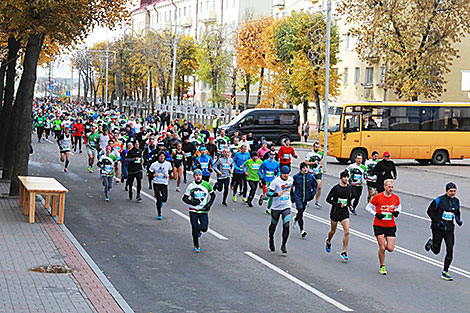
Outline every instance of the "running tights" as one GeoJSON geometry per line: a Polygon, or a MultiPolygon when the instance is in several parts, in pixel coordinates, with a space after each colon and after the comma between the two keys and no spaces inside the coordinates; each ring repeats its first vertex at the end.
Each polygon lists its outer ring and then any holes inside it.
{"type": "Polygon", "coordinates": [[[297,207],[297,213],[295,219],[295,220],[298,224],[301,232],[302,230],[303,232],[304,226],[303,214],[306,208],[307,203],[305,201],[303,204],[302,202],[302,207],[297,207]]]}
{"type": "Polygon", "coordinates": [[[154,183],[153,186],[156,199],[156,203],[157,215],[161,217],[161,212],[163,204],[167,201],[168,197],[168,186],[164,184],[158,184],[154,183]]]}
{"type": "Polygon", "coordinates": [[[128,173],[127,176],[127,184],[129,191],[129,199],[132,199],[132,197],[133,191],[132,193],[133,188],[134,178],[137,182],[137,197],[139,197],[141,192],[142,170],[138,172],[134,173],[128,173]]]}
{"type": "Polygon", "coordinates": [[[287,208],[283,210],[271,210],[271,222],[269,226],[269,237],[270,241],[274,240],[274,235],[276,228],[277,225],[281,216],[282,216],[283,227],[282,238],[282,243],[284,246],[287,242],[289,234],[290,209],[291,208],[287,208]]]}
{"type": "Polygon", "coordinates": [[[246,198],[247,190],[247,182],[246,175],[243,173],[234,173],[233,176],[234,183],[233,190],[234,196],[235,194],[236,196],[238,187],[240,187],[240,191],[241,191],[244,198],[246,198]]]}
{"type": "Polygon", "coordinates": [[[446,246],[446,254],[444,262],[444,271],[447,272],[449,268],[453,258],[454,235],[454,230],[449,231],[445,231],[436,229],[432,229],[432,233],[433,243],[431,247],[432,252],[436,255],[440,253],[441,245],[444,239],[446,246]]]}
{"type": "Polygon", "coordinates": [[[199,245],[199,232],[206,232],[208,229],[208,225],[209,221],[208,217],[208,213],[203,213],[189,212],[190,221],[192,228],[192,234],[194,247],[198,247],[199,245]]]}

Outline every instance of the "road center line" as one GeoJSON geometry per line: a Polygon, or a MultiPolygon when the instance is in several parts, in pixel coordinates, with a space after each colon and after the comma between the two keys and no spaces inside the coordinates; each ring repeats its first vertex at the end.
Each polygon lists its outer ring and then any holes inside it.
{"type": "MultiPolygon", "coordinates": [[[[409,256],[416,259],[435,266],[441,268],[443,267],[443,263],[429,257],[399,246],[395,246],[396,251],[409,256]]],[[[350,233],[356,236],[374,243],[377,243],[376,238],[372,236],[358,231],[350,228],[350,233]]],[[[329,226],[330,225],[330,221],[320,217],[314,215],[309,213],[304,213],[304,216],[311,219],[329,226]]],[[[454,266],[450,266],[451,270],[456,273],[467,278],[470,278],[470,272],[466,270],[454,266]]],[[[342,229],[341,225],[337,225],[339,229],[342,229]]],[[[292,209],[293,212],[298,210],[292,209]]]]}
{"type": "Polygon", "coordinates": [[[343,311],[352,312],[353,310],[346,306],[340,303],[328,296],[304,282],[295,277],[276,266],[272,264],[264,259],[249,251],[246,251],[245,254],[262,264],[295,283],[310,292],[341,310],[343,311]]]}

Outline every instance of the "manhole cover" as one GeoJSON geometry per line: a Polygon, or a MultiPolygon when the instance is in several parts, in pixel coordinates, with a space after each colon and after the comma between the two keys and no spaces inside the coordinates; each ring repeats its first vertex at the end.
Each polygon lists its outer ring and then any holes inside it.
{"type": "Polygon", "coordinates": [[[73,271],[73,269],[63,265],[43,265],[45,266],[41,266],[34,268],[32,268],[31,271],[43,273],[53,273],[57,274],[72,273],[73,271]]]}

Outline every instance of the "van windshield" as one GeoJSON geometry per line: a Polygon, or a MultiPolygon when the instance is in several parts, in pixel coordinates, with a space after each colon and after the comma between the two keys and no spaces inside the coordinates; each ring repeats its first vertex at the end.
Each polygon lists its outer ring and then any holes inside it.
{"type": "Polygon", "coordinates": [[[231,126],[236,125],[247,115],[247,112],[245,111],[241,113],[233,119],[227,124],[227,126],[231,126]]]}

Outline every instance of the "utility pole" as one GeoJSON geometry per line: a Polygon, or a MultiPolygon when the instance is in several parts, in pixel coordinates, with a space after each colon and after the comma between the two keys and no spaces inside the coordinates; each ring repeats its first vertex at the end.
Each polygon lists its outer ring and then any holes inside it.
{"type": "Polygon", "coordinates": [[[48,81],[49,79],[48,86],[49,90],[50,100],[52,103],[52,91],[51,86],[53,86],[52,83],[52,60],[49,65],[49,70],[48,81]]]}
{"type": "Polygon", "coordinates": [[[109,44],[106,49],[106,69],[105,73],[106,77],[105,93],[104,97],[105,101],[105,105],[107,108],[108,104],[108,76],[109,52],[109,44]]]}
{"type": "Polygon", "coordinates": [[[172,76],[172,85],[170,111],[170,119],[173,120],[173,110],[174,100],[175,86],[176,66],[177,41],[178,40],[177,35],[177,8],[176,4],[172,1],[172,2],[175,8],[174,21],[175,30],[174,39],[173,61],[172,76]]]}
{"type": "Polygon", "coordinates": [[[331,29],[331,0],[327,0],[327,21],[326,56],[325,89],[324,124],[324,139],[323,172],[326,173],[327,171],[327,158],[328,136],[328,111],[329,89],[329,81],[330,53],[331,29]]]}
{"type": "Polygon", "coordinates": [[[122,77],[122,61],[123,55],[122,48],[121,46],[120,53],[119,51],[120,55],[119,74],[119,83],[118,81],[119,89],[119,111],[122,115],[123,90],[122,77]]]}

